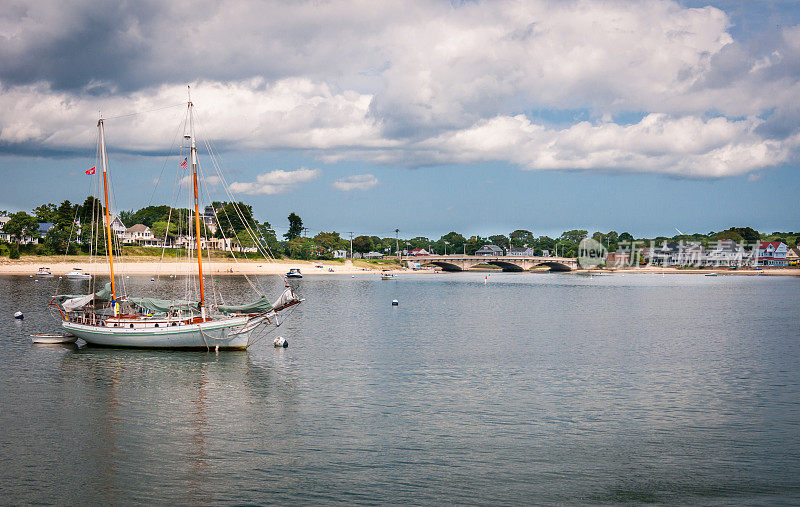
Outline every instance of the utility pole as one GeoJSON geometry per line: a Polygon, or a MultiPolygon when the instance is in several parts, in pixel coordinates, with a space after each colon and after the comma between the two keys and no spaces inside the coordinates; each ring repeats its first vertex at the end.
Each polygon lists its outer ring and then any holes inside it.
{"type": "Polygon", "coordinates": [[[400,259],[402,259],[402,255],[400,254],[399,247],[399,229],[397,228],[395,229],[396,237],[396,252],[400,259]]]}
{"type": "Polygon", "coordinates": [[[304,228],[302,229],[303,233],[303,237],[307,237],[308,228],[304,228]]]}
{"type": "Polygon", "coordinates": [[[352,247],[353,235],[354,233],[351,231],[347,233],[350,235],[350,256],[351,260],[353,256],[353,245],[352,247]]]}

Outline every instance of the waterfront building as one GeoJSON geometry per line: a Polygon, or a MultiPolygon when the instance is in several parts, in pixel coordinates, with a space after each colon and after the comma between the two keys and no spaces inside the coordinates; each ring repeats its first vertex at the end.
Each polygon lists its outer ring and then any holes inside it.
{"type": "Polygon", "coordinates": [[[124,234],[123,232],[122,239],[123,243],[130,244],[136,244],[140,246],[161,246],[161,240],[154,237],[150,228],[142,224],[137,224],[127,229],[124,234]]]}
{"type": "Polygon", "coordinates": [[[800,248],[791,248],[787,250],[787,261],[789,265],[797,265],[800,261],[800,248]]]}
{"type": "Polygon", "coordinates": [[[533,249],[529,247],[511,247],[508,252],[508,256],[531,256],[535,255],[533,249]]]}
{"type": "Polygon", "coordinates": [[[787,256],[788,246],[782,242],[775,241],[773,242],[761,242],[758,247],[758,264],[764,266],[788,266],[788,261],[787,256]]]}
{"type": "Polygon", "coordinates": [[[332,253],[334,259],[346,259],[348,256],[348,251],[346,250],[334,250],[332,253]]]}
{"type": "Polygon", "coordinates": [[[490,245],[484,245],[478,249],[475,253],[475,255],[482,256],[503,256],[503,251],[499,246],[488,244],[490,245]]]}
{"type": "Polygon", "coordinates": [[[364,260],[365,259],[382,259],[384,255],[378,252],[372,251],[363,255],[364,260]]]}
{"type": "Polygon", "coordinates": [[[410,251],[410,255],[415,256],[429,256],[430,254],[429,252],[422,248],[415,248],[410,251]]]}

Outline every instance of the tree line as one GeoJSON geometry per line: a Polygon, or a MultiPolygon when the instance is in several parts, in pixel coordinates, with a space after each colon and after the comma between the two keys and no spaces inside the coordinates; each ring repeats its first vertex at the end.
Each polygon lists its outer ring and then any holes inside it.
{"type": "MultiPolygon", "coordinates": [[[[273,256],[310,260],[332,258],[336,250],[352,251],[363,254],[374,251],[387,256],[419,248],[437,254],[473,254],[484,245],[493,244],[506,250],[511,247],[530,248],[536,256],[546,253],[569,257],[577,257],[579,241],[589,236],[587,230],[569,230],[556,237],[535,234],[528,229],[517,229],[508,235],[468,236],[452,231],[436,239],[422,236],[400,238],[397,230],[395,236],[359,235],[347,237],[336,231],[321,231],[310,237],[300,216],[293,212],[288,215],[288,230],[279,240],[270,222],[255,219],[251,205],[241,202],[212,202],[214,234],[201,223],[202,232],[206,237],[228,238],[241,247],[255,247],[257,243],[267,248],[273,256]]],[[[90,195],[79,205],[66,200],[59,204],[47,203],[34,208],[30,214],[24,211],[10,214],[3,211],[0,215],[10,218],[3,227],[3,233],[10,234],[13,239],[10,245],[0,245],[0,255],[18,255],[19,248],[40,255],[88,253],[91,241],[91,223],[102,224],[103,204],[90,195]],[[24,236],[39,239],[39,245],[18,246],[24,236]],[[39,223],[53,223],[53,227],[44,235],[39,234],[39,223]]],[[[590,236],[612,252],[624,245],[648,246],[651,242],[690,241],[709,246],[722,239],[751,243],[761,240],[783,242],[795,248],[800,233],[790,232],[761,233],[749,227],[732,227],[724,231],[643,238],[638,238],[627,232],[595,232],[590,236]]],[[[166,204],[119,212],[119,218],[127,228],[141,223],[150,228],[155,238],[166,238],[169,242],[195,228],[193,210],[172,208],[166,204]]],[[[99,253],[105,253],[104,244],[101,240],[93,245],[99,253]]]]}

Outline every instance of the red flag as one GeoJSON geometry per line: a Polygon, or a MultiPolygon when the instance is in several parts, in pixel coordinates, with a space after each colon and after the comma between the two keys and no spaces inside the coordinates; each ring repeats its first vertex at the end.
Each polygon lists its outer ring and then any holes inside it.
{"type": "Polygon", "coordinates": [[[85,171],[85,174],[88,175],[94,175],[96,167],[93,167],[85,171]]]}
{"type": "Polygon", "coordinates": [[[184,161],[182,161],[180,165],[181,167],[181,169],[186,170],[187,168],[187,158],[185,158],[184,161]]]}

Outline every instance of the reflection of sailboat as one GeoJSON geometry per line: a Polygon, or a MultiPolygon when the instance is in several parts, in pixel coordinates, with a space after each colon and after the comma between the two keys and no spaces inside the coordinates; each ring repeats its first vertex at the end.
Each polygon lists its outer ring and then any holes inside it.
{"type": "MultiPolygon", "coordinates": [[[[85,295],[55,296],[50,305],[58,310],[64,329],[91,344],[129,347],[245,349],[252,343],[252,339],[275,319],[278,312],[302,302],[288,286],[275,302],[271,302],[263,295],[253,302],[241,305],[207,304],[203,276],[202,232],[199,208],[198,179],[198,158],[193,126],[193,104],[189,101],[188,105],[185,141],[189,143],[189,156],[180,165],[185,170],[190,156],[194,220],[187,220],[189,236],[195,234],[190,249],[196,245],[197,283],[196,300],[191,299],[189,287],[185,299],[161,299],[145,297],[130,297],[118,292],[114,276],[114,249],[109,206],[108,164],[103,120],[98,120],[99,155],[103,178],[104,209],[98,213],[103,215],[105,223],[105,245],[111,280],[104,289],[85,295]]],[[[230,250],[230,242],[224,242],[230,250]]]]}

